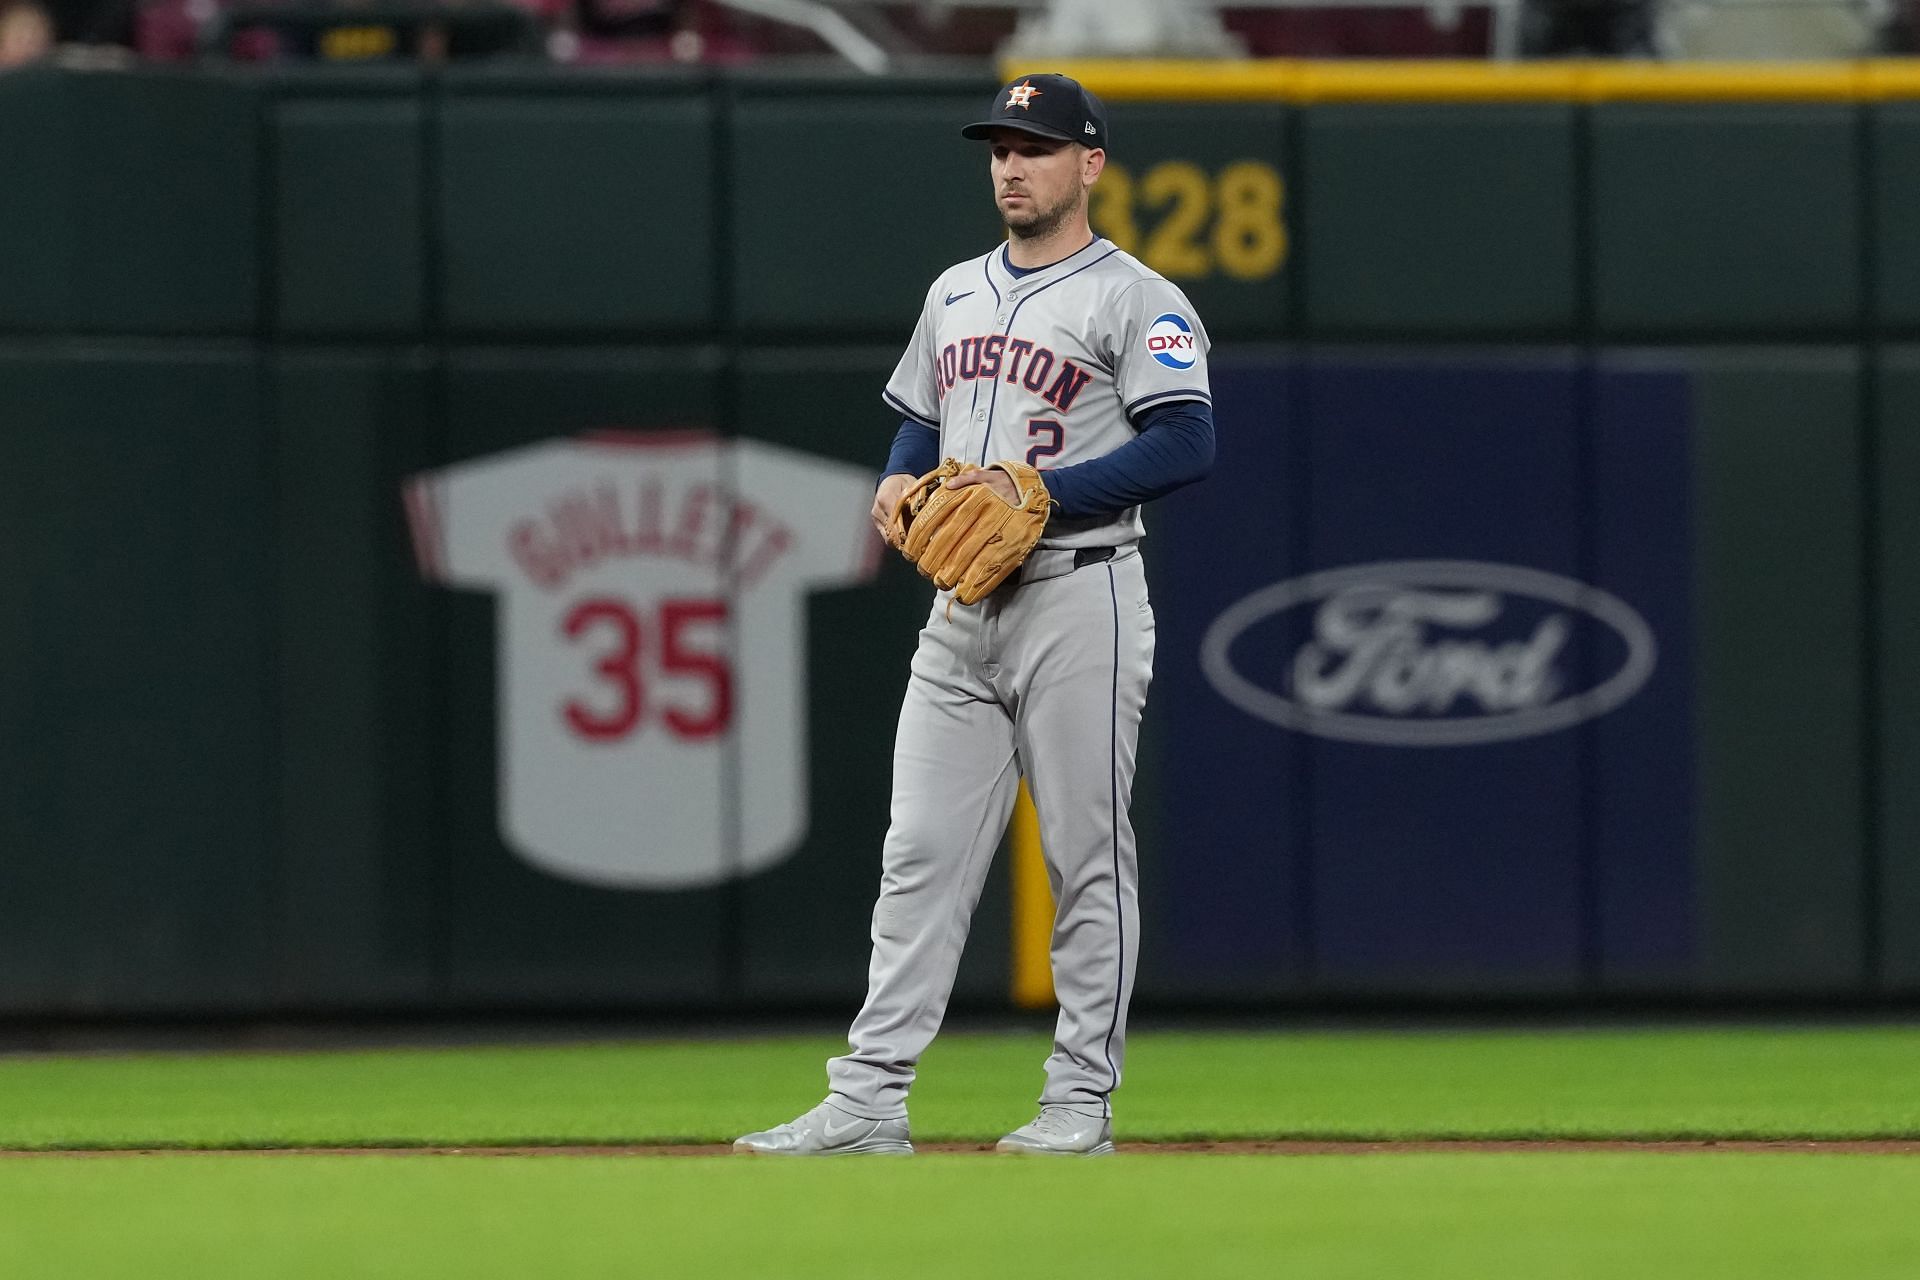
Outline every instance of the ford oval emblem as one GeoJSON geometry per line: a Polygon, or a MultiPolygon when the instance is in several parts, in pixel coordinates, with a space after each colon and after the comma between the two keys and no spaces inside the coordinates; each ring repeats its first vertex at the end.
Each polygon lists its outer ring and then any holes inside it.
{"type": "Polygon", "coordinates": [[[1208,628],[1200,647],[1201,670],[1222,697],[1249,715],[1313,736],[1374,745],[1435,747],[1491,743],[1552,733],[1605,714],[1631,698],[1652,677],[1658,653],[1654,635],[1642,616],[1619,598],[1572,578],[1519,566],[1478,561],[1410,560],[1365,564],[1320,572],[1261,588],[1225,610],[1208,628]],[[1267,652],[1256,666],[1281,670],[1278,689],[1248,678],[1249,645],[1279,642],[1270,623],[1312,607],[1310,634],[1283,653],[1267,652]],[[1596,633],[1587,645],[1588,684],[1583,688],[1569,649],[1584,629],[1596,633]]]}

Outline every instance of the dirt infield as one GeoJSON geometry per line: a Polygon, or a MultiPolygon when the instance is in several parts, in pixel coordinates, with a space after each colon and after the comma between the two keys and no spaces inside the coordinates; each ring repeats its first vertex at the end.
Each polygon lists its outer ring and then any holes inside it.
{"type": "MultiPolygon", "coordinates": [[[[1862,1154],[1920,1156],[1920,1140],[1692,1140],[1688,1141],[1562,1140],[1432,1140],[1426,1141],[1255,1141],[1118,1143],[1118,1154],[1260,1155],[1265,1156],[1396,1155],[1419,1153],[1472,1154],[1554,1154],[1608,1152],[1667,1154],[1862,1154]]],[[[733,1155],[726,1144],[679,1145],[617,1145],[219,1148],[165,1148],[0,1150],[0,1159],[61,1159],[140,1156],[387,1156],[696,1158],[733,1155]]],[[[995,1154],[991,1143],[916,1143],[919,1154],[995,1154]]]]}

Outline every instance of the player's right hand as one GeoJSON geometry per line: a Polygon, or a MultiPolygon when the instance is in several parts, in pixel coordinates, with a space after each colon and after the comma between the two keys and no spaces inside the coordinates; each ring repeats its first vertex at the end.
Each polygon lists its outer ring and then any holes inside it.
{"type": "Polygon", "coordinates": [[[915,481],[916,477],[902,473],[886,477],[878,487],[870,515],[876,531],[885,539],[893,512],[903,494],[915,481]]]}

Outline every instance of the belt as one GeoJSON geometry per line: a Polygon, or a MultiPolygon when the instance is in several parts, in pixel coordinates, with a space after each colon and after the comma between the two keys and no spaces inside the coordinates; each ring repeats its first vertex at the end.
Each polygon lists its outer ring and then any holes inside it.
{"type": "Polygon", "coordinates": [[[1137,553],[1137,549],[1131,544],[1124,547],[1107,546],[1073,549],[1035,549],[1012,578],[1012,584],[1020,585],[1062,576],[1090,565],[1125,559],[1137,553]]]}

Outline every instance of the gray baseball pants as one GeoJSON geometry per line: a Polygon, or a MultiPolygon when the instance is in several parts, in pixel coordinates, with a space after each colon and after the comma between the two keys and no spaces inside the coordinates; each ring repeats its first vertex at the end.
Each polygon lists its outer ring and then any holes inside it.
{"type": "Polygon", "coordinates": [[[1041,1102],[1096,1116],[1110,1114],[1109,1095],[1120,1082],[1138,942],[1137,858],[1128,811],[1140,721],[1151,673],[1155,627],[1139,554],[1129,545],[1108,561],[1077,565],[1074,551],[1038,550],[1014,579],[976,606],[947,608],[948,594],[940,593],[917,645],[897,731],[890,827],[883,846],[880,894],[874,911],[868,995],[849,1032],[850,1053],[828,1061],[831,1093],[842,1108],[870,1119],[903,1117],[917,1064],[943,1019],[972,917],[1024,774],[1034,799],[1056,911],[1050,952],[1059,1014],[1041,1102]]]}

